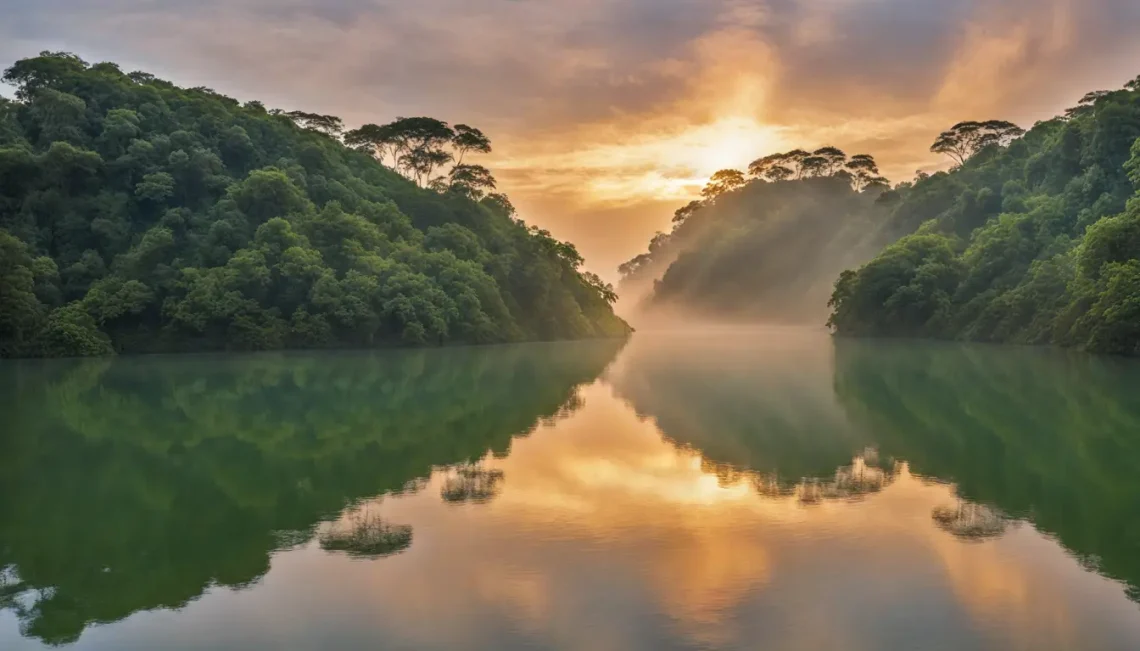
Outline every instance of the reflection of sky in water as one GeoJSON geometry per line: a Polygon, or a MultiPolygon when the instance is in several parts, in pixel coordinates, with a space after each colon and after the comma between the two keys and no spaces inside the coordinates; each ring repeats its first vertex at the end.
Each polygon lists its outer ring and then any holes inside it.
{"type": "MultiPolygon", "coordinates": [[[[144,611],[116,624],[92,627],[79,640],[83,649],[318,648],[661,649],[684,648],[849,649],[1140,649],[1140,614],[1118,584],[1085,571],[1059,544],[1022,523],[1011,523],[998,535],[968,542],[954,532],[998,515],[959,499],[950,486],[913,477],[905,463],[877,459],[869,449],[813,484],[823,497],[805,505],[803,484],[761,495],[764,474],[734,471],[662,436],[655,419],[639,417],[626,401],[628,361],[642,352],[636,341],[605,378],[581,390],[582,408],[564,420],[543,424],[530,436],[514,440],[509,457],[439,471],[412,492],[360,504],[335,523],[322,524],[325,533],[369,526],[412,527],[414,541],[374,561],[321,550],[318,540],[274,557],[270,573],[248,590],[214,589],[180,612],[144,611]]],[[[829,354],[807,359],[791,354],[769,360],[824,383],[813,407],[830,419],[835,413],[829,354]]],[[[0,615],[0,640],[16,640],[12,615],[0,615]]],[[[38,648],[35,642],[21,638],[5,649],[38,648]]]]}

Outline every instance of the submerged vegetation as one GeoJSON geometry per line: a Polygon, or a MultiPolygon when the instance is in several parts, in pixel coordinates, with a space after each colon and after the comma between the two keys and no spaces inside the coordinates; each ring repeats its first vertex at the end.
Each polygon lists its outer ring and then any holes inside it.
{"type": "Polygon", "coordinates": [[[7,68],[3,79],[17,88],[15,100],[0,99],[0,356],[72,356],[120,352],[474,343],[623,335],[629,328],[612,313],[613,289],[581,267],[583,260],[573,246],[519,220],[487,169],[464,161],[466,156],[491,150],[490,140],[477,129],[426,118],[402,118],[384,126],[368,125],[345,133],[339,118],[301,112],[281,113],[254,101],[243,104],[205,88],[184,89],[141,72],[125,73],[112,63],[90,65],[68,53],[45,53],[7,68]]]}
{"type": "Polygon", "coordinates": [[[1040,123],[1024,134],[1007,123],[962,123],[941,136],[932,149],[949,154],[958,167],[897,189],[887,227],[904,236],[860,269],[844,272],[835,286],[830,324],[842,336],[910,336],[1068,346],[1106,353],[1140,355],[1140,195],[1140,77],[1121,90],[1090,93],[1063,116],[1040,123]]]}

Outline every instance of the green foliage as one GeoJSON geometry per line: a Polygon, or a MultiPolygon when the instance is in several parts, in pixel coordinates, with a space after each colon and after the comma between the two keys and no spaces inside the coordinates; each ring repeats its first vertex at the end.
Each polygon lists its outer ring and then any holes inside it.
{"type": "Polygon", "coordinates": [[[1100,353],[1140,354],[1140,328],[1136,328],[1140,290],[1135,273],[1140,262],[1140,198],[1131,198],[1140,186],[1140,87],[1091,93],[1063,117],[1040,123],[1023,135],[1006,122],[964,123],[944,134],[935,146],[962,163],[958,168],[902,185],[887,222],[889,231],[904,238],[857,271],[844,271],[834,287],[830,324],[839,335],[909,336],[1073,346],[1100,353]],[[919,245],[927,237],[945,237],[947,246],[932,248],[919,245]],[[916,282],[922,269],[938,271],[936,277],[916,282]]]}
{"type": "Polygon", "coordinates": [[[17,101],[0,101],[0,275],[0,356],[21,356],[234,349],[269,349],[297,346],[364,346],[502,342],[522,340],[624,336],[630,328],[612,313],[612,291],[582,272],[576,250],[518,222],[506,196],[485,194],[496,186],[490,172],[479,165],[456,165],[436,192],[420,188],[376,160],[382,147],[402,172],[426,185],[445,159],[490,151],[490,141],[477,129],[426,118],[399,119],[391,125],[348,132],[345,141],[368,152],[349,149],[339,139],[343,126],[336,116],[268,111],[256,101],[243,105],[207,89],[183,89],[144,73],[123,74],[114,64],[89,65],[71,54],[47,53],[12,65],[3,78],[16,87],[17,101]]]}

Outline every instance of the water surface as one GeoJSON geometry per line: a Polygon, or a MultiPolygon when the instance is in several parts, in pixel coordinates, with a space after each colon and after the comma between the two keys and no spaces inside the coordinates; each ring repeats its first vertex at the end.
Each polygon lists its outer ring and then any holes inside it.
{"type": "Polygon", "coordinates": [[[397,649],[1138,649],[1140,641],[1140,363],[1051,351],[942,344],[833,341],[822,332],[778,329],[639,334],[627,344],[598,342],[416,351],[168,357],[5,363],[0,366],[0,408],[6,416],[0,455],[0,649],[17,649],[397,649]]]}

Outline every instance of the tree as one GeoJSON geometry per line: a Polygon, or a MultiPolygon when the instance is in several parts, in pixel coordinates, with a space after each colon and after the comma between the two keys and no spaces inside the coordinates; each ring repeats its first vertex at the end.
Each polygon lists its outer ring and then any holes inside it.
{"type": "Polygon", "coordinates": [[[830,163],[829,159],[825,157],[813,155],[803,158],[800,164],[800,177],[813,178],[827,175],[830,163]]]}
{"type": "Polygon", "coordinates": [[[726,169],[715,172],[701,193],[706,200],[712,200],[720,195],[743,186],[746,182],[744,174],[738,170],[732,169],[726,169]]]}
{"type": "Polygon", "coordinates": [[[1005,146],[1025,133],[1023,129],[1010,122],[992,120],[984,122],[967,121],[956,124],[951,129],[940,134],[930,149],[934,153],[946,154],[958,165],[962,165],[981,150],[991,146],[1005,146]]]}
{"type": "Polygon", "coordinates": [[[695,200],[676,210],[671,221],[675,224],[675,229],[686,221],[701,208],[705,205],[703,202],[695,200]]]}
{"type": "Polygon", "coordinates": [[[867,154],[859,154],[852,157],[845,167],[852,177],[852,185],[856,191],[861,191],[874,180],[881,179],[879,175],[879,169],[873,157],[867,154]]]}
{"type": "Polygon", "coordinates": [[[339,117],[328,115],[324,115],[299,111],[292,111],[285,114],[291,119],[303,128],[325,134],[335,138],[343,132],[343,122],[339,117]]]}
{"type": "Polygon", "coordinates": [[[488,169],[480,165],[455,165],[449,173],[448,191],[461,194],[476,201],[481,200],[487,192],[496,188],[496,182],[488,169]]]}
{"type": "Polygon", "coordinates": [[[399,118],[386,125],[366,124],[345,134],[345,145],[370,153],[384,165],[391,158],[390,167],[422,186],[442,193],[452,189],[453,184],[450,178],[454,173],[470,179],[471,183],[462,183],[454,189],[461,192],[476,191],[472,198],[479,199],[482,195],[480,190],[494,189],[494,182],[481,166],[465,166],[463,162],[468,152],[491,153],[490,139],[479,129],[462,124],[451,127],[445,122],[431,118],[418,117],[414,118],[399,118]],[[453,161],[453,171],[446,177],[435,177],[432,172],[453,161]],[[471,177],[473,173],[480,178],[471,177]]]}
{"type": "Polygon", "coordinates": [[[451,153],[443,150],[424,147],[418,147],[409,151],[398,159],[400,167],[404,169],[407,175],[418,184],[424,187],[433,180],[432,173],[435,169],[452,161],[453,157],[451,153]]]}
{"type": "Polygon", "coordinates": [[[25,244],[4,230],[0,230],[0,356],[12,356],[26,352],[33,336],[41,325],[46,313],[45,306],[37,299],[35,291],[36,280],[33,268],[33,260],[25,244]]]}
{"type": "Polygon", "coordinates": [[[455,134],[452,140],[452,144],[457,153],[456,160],[456,166],[462,165],[467,152],[491,153],[492,149],[490,140],[479,129],[463,124],[459,124],[454,127],[455,134]]]}
{"type": "Polygon", "coordinates": [[[591,272],[586,272],[581,275],[586,285],[593,290],[608,304],[614,304],[618,300],[618,296],[614,290],[611,284],[607,283],[597,275],[591,272]]]}
{"type": "Polygon", "coordinates": [[[752,162],[749,166],[749,174],[755,177],[761,177],[773,182],[791,179],[800,179],[803,175],[803,161],[813,155],[803,149],[796,149],[789,152],[772,154],[752,162]]]}
{"type": "Polygon", "coordinates": [[[16,98],[22,101],[28,102],[42,89],[59,83],[69,76],[81,73],[88,68],[88,64],[82,59],[72,53],[43,51],[38,57],[20,60],[4,72],[2,80],[16,87],[16,98]]]}
{"type": "Polygon", "coordinates": [[[395,154],[399,157],[414,151],[433,152],[440,151],[451,143],[457,134],[446,122],[427,117],[404,118],[400,117],[388,125],[390,136],[395,145],[395,154]]]}
{"type": "Polygon", "coordinates": [[[396,168],[395,149],[397,144],[390,125],[381,126],[373,124],[366,124],[359,128],[345,133],[344,141],[346,145],[366,152],[371,154],[384,165],[389,156],[393,157],[390,167],[396,168]]]}
{"type": "Polygon", "coordinates": [[[811,156],[821,158],[825,161],[820,175],[825,176],[831,176],[842,170],[847,160],[847,155],[841,150],[832,146],[826,146],[815,151],[811,156]]]}
{"type": "Polygon", "coordinates": [[[491,193],[482,199],[481,203],[490,207],[497,212],[509,218],[515,218],[517,215],[517,211],[506,194],[500,193],[491,193]]]}

